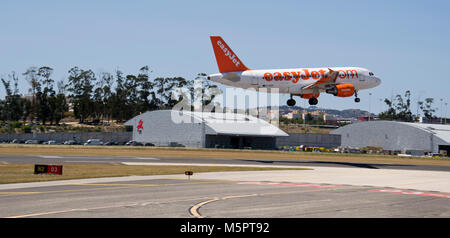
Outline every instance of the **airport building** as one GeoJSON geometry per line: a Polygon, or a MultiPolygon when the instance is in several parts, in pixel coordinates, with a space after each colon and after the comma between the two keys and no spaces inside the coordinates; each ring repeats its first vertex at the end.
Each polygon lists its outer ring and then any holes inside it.
{"type": "Polygon", "coordinates": [[[232,113],[217,113],[165,110],[158,110],[144,113],[133,118],[126,122],[125,125],[133,127],[132,140],[143,143],[151,143],[157,146],[220,148],[231,148],[272,149],[276,149],[276,138],[289,136],[277,127],[261,119],[248,115],[232,113]]]}
{"type": "Polygon", "coordinates": [[[404,153],[416,155],[423,155],[424,152],[439,153],[449,156],[450,152],[450,125],[434,124],[412,123],[389,121],[370,121],[366,122],[354,123],[337,129],[331,132],[331,134],[341,135],[341,147],[363,147],[370,146],[381,147],[385,150],[400,151],[404,153]]]}

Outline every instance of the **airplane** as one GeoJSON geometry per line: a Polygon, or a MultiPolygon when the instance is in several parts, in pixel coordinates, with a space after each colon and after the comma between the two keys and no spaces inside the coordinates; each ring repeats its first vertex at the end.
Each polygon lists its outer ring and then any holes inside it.
{"type": "Polygon", "coordinates": [[[279,88],[279,93],[290,94],[290,99],[286,101],[288,106],[294,106],[296,103],[292,96],[299,96],[304,99],[308,99],[309,105],[317,105],[320,94],[324,92],[339,97],[348,97],[355,96],[354,102],[360,102],[358,95],[359,90],[369,89],[380,85],[381,81],[373,72],[361,67],[334,67],[312,68],[269,69],[264,69],[254,70],[247,68],[220,36],[210,36],[215,56],[220,73],[207,75],[208,80],[226,85],[245,89],[252,88],[279,88]]]}

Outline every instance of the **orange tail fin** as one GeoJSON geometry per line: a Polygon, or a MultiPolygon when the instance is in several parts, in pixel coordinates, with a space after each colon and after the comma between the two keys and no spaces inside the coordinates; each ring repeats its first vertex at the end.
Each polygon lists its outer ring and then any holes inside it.
{"type": "Polygon", "coordinates": [[[210,36],[213,47],[215,55],[219,70],[220,73],[231,72],[242,71],[249,70],[242,62],[226,43],[223,40],[220,36],[210,36]]]}

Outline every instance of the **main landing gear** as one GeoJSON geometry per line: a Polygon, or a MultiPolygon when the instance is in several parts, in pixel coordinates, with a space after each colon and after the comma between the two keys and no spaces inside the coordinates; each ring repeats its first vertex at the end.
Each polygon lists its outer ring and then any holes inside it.
{"type": "Polygon", "coordinates": [[[314,97],[311,97],[308,101],[310,105],[317,105],[318,103],[318,99],[314,97]]]}
{"type": "Polygon", "coordinates": [[[355,91],[355,97],[354,101],[357,103],[361,102],[360,101],[360,99],[357,94],[357,91],[355,91]]]}
{"type": "Polygon", "coordinates": [[[295,106],[296,102],[292,97],[294,96],[292,95],[290,95],[290,99],[287,100],[287,105],[290,106],[295,106]]]}
{"type": "MultiPolygon", "coordinates": [[[[292,95],[290,95],[290,99],[287,100],[286,104],[289,106],[295,106],[296,102],[292,97],[294,96],[292,95]]],[[[310,105],[317,105],[318,103],[318,99],[314,97],[313,97],[308,100],[308,101],[310,105]]]]}

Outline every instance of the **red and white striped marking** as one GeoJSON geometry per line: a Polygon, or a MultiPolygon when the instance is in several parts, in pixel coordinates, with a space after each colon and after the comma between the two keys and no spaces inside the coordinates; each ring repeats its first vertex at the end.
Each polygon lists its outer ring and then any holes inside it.
{"type": "Polygon", "coordinates": [[[368,190],[371,191],[382,192],[393,193],[411,195],[428,196],[437,197],[450,198],[450,194],[431,193],[427,192],[411,191],[405,190],[387,189],[375,189],[373,190],[368,190]]]}
{"type": "Polygon", "coordinates": [[[303,184],[293,183],[275,182],[237,182],[236,184],[255,185],[269,185],[274,186],[293,187],[333,187],[338,187],[334,185],[330,185],[312,184],[303,184]]]}

